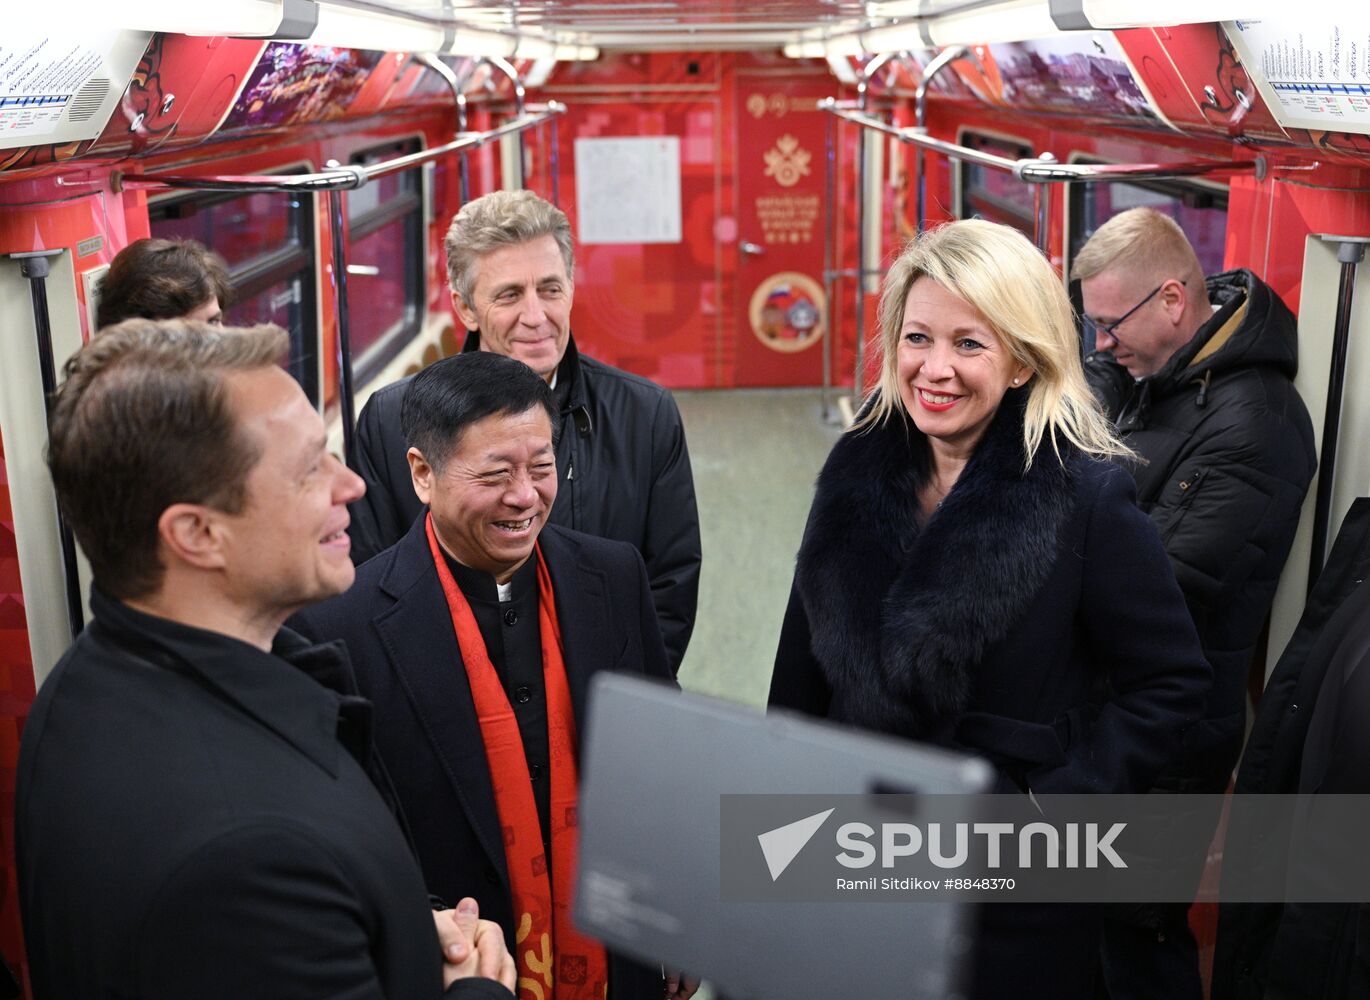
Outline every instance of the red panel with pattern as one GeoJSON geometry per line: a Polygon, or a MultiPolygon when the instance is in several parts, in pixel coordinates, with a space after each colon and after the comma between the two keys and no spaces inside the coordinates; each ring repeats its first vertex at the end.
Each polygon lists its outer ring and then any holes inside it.
{"type": "Polygon", "coordinates": [[[3,869],[0,873],[0,952],[18,974],[24,965],[14,847],[14,821],[15,787],[20,734],[35,693],[34,676],[20,576],[3,441],[0,439],[0,844],[3,848],[3,869]]]}

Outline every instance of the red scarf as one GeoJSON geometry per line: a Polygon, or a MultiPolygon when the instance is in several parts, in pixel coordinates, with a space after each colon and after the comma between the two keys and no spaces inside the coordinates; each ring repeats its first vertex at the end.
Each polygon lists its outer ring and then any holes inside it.
{"type": "Polygon", "coordinates": [[[436,538],[430,513],[426,523],[427,537],[449,609],[479,722],[500,821],[517,925],[515,954],[520,1000],[603,1000],[607,991],[607,962],[603,946],[577,932],[571,920],[571,903],[578,855],[576,729],[551,581],[539,548],[537,554],[539,620],[547,710],[551,785],[550,808],[552,859],[550,877],[527,762],[518,724],[470,607],[455,581],[436,538]]]}

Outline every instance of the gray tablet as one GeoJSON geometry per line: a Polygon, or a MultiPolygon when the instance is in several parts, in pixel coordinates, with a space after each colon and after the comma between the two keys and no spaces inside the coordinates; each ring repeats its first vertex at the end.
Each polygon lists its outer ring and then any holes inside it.
{"type": "Polygon", "coordinates": [[[755,868],[762,883],[773,882],[799,851],[818,851],[831,831],[814,838],[815,814],[764,836],[739,836],[725,815],[737,805],[786,805],[777,795],[868,795],[879,790],[921,794],[968,794],[988,790],[993,770],[982,761],[780,712],[768,714],[635,678],[600,673],[592,685],[582,769],[580,859],[574,917],[580,927],[612,947],[650,962],[664,962],[708,979],[731,998],[871,997],[948,998],[958,995],[963,962],[970,950],[972,910],[965,904],[953,902],[824,901],[788,902],[736,901],[731,872],[755,868]]]}

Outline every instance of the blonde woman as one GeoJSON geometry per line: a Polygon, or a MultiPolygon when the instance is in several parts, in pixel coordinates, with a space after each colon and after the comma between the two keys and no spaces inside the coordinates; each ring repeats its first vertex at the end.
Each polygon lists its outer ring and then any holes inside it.
{"type": "MultiPolygon", "coordinates": [[[[1000,789],[1058,793],[1144,791],[1172,754],[1182,730],[1200,716],[1211,675],[1155,527],[1134,505],[1132,478],[1109,460],[1126,454],[1086,388],[1067,297],[1058,276],[1025,237],[1006,227],[971,219],[932,230],[907,247],[887,275],[880,305],[883,375],[857,423],[836,445],[821,474],[802,545],[773,675],[769,702],[860,727],[974,751],[999,767],[1000,789]]],[[[988,906],[973,994],[978,997],[1088,997],[1092,991],[1098,949],[1097,922],[1081,908],[988,906]]]]}

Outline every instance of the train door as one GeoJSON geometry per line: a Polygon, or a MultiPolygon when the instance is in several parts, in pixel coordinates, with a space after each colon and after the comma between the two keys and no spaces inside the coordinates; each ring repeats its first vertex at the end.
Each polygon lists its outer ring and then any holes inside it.
{"type": "Polygon", "coordinates": [[[737,74],[735,176],[737,240],[737,290],[734,327],[736,385],[773,386],[819,385],[822,380],[822,356],[828,348],[824,326],[824,267],[827,116],[816,105],[835,89],[826,70],[799,75],[792,69],[740,68],[737,74]]]}

